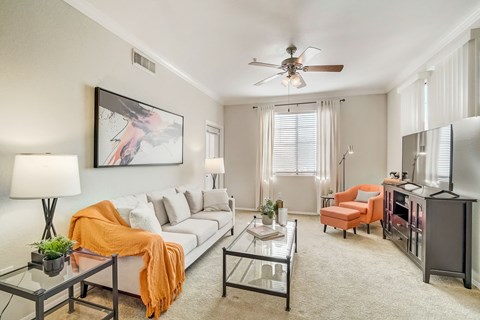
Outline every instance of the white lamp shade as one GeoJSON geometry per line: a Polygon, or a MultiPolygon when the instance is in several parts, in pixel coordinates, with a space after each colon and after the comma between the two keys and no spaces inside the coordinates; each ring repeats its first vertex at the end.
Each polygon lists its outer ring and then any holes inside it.
{"type": "Polygon", "coordinates": [[[77,155],[28,154],[18,154],[15,158],[10,195],[11,199],[37,199],[54,198],[77,195],[81,193],[77,155]]]}
{"type": "Polygon", "coordinates": [[[210,174],[214,174],[225,173],[224,162],[223,158],[212,158],[210,159],[206,159],[205,162],[205,172],[210,174]]]}

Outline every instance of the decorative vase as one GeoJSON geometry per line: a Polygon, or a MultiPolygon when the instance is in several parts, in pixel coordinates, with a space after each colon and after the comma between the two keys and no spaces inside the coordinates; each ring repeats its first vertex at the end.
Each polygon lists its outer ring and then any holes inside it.
{"type": "Polygon", "coordinates": [[[271,225],[273,221],[273,218],[269,218],[269,216],[265,214],[262,214],[262,223],[265,225],[271,225]]]}
{"type": "Polygon", "coordinates": [[[278,218],[278,222],[281,226],[285,226],[287,224],[288,216],[288,209],[286,208],[279,208],[278,211],[279,211],[278,218]]]}
{"type": "Polygon", "coordinates": [[[45,257],[43,260],[43,269],[44,273],[51,277],[58,275],[63,269],[64,267],[64,256],[62,256],[58,258],[53,260],[47,260],[45,257]]]}

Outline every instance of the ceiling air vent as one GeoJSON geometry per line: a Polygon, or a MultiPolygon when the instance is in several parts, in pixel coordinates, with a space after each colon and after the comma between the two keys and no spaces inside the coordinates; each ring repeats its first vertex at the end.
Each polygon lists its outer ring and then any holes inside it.
{"type": "Polygon", "coordinates": [[[133,64],[138,66],[148,71],[153,74],[155,74],[156,66],[155,62],[148,58],[142,53],[138,51],[135,49],[133,49],[133,64]]]}

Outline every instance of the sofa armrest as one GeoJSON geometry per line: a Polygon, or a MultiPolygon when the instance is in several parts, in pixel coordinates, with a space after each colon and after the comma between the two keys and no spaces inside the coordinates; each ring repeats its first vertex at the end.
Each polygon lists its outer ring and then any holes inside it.
{"type": "Polygon", "coordinates": [[[235,212],[236,208],[235,203],[235,198],[232,197],[228,199],[228,204],[232,212],[232,222],[234,226],[235,224],[235,212]]]}

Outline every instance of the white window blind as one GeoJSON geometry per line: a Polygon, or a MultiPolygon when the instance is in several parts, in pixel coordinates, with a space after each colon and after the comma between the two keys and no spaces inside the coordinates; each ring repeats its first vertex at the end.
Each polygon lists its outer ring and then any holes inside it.
{"type": "Polygon", "coordinates": [[[451,146],[451,130],[450,126],[440,128],[439,145],[439,150],[437,168],[438,177],[440,181],[449,182],[451,161],[450,162],[451,146]]]}
{"type": "Polygon", "coordinates": [[[314,175],[316,170],[317,146],[317,117],[315,112],[304,112],[300,113],[275,113],[275,128],[273,158],[273,174],[314,175]]]}

